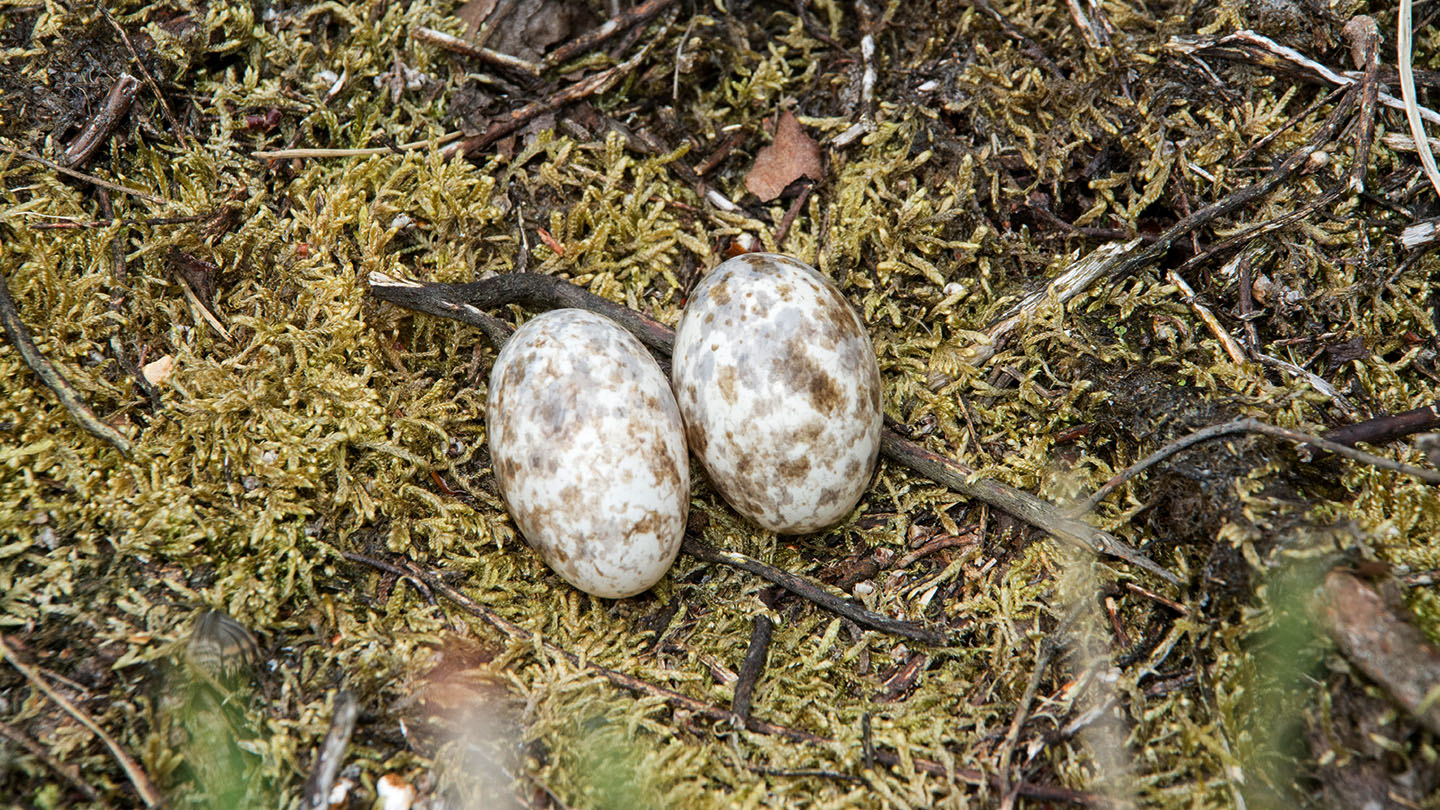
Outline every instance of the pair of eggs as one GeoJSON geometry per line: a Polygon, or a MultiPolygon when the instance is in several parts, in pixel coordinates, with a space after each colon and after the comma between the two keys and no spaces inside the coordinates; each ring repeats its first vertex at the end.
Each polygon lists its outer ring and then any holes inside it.
{"type": "Polygon", "coordinates": [[[740,513],[764,528],[784,534],[812,533],[843,520],[861,498],[878,456],[882,416],[880,374],[871,343],[859,317],[829,280],[803,262],[775,254],[745,254],[718,265],[692,292],[675,335],[670,382],[638,340],[608,318],[577,309],[554,310],[528,321],[503,347],[491,373],[487,417],[493,467],[499,488],[520,531],[552,569],[577,588],[601,597],[620,598],[648,589],[666,573],[679,550],[689,506],[688,449],[696,454],[716,490],[740,513]]]}

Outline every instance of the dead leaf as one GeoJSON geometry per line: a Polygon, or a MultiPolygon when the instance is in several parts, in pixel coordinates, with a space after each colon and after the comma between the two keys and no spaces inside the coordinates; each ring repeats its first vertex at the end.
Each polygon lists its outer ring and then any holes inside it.
{"type": "Polygon", "coordinates": [[[487,44],[492,49],[531,61],[538,61],[550,46],[568,39],[592,26],[595,18],[584,5],[573,0],[518,0],[501,8],[492,8],[484,15],[489,26],[487,44]]]}
{"type": "Polygon", "coordinates": [[[759,150],[754,163],[746,178],[746,188],[764,202],[775,199],[793,182],[804,176],[818,181],[821,177],[821,157],[819,145],[805,133],[795,116],[788,110],[780,115],[773,143],[759,150]]]}
{"type": "Polygon", "coordinates": [[[467,29],[466,33],[467,37],[473,37],[487,17],[494,11],[498,0],[470,0],[455,12],[455,16],[465,22],[467,29]]]}

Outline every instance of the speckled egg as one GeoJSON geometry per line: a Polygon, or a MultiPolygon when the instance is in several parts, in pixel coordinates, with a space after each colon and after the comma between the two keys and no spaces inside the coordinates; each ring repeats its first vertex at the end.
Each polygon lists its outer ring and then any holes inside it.
{"type": "Polygon", "coordinates": [[[689,504],[689,466],[681,419],[663,372],[638,340],[605,316],[564,308],[539,315],[522,326],[502,348],[490,376],[487,425],[495,478],[511,514],[526,540],[562,578],[596,597],[619,598],[645,591],[665,574],[680,548],[689,504]]]}
{"type": "Polygon", "coordinates": [[[705,277],[692,292],[679,324],[673,352],[672,381],[690,445],[718,491],[739,512],[765,528],[784,534],[810,533],[839,522],[854,508],[867,486],[879,452],[882,421],[880,373],[871,341],[858,315],[831,282],[805,263],[782,255],[754,253],[727,260],[705,277]]]}

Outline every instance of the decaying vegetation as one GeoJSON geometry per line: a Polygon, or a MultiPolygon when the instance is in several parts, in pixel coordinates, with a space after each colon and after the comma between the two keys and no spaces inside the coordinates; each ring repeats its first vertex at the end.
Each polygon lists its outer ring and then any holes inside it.
{"type": "MultiPolygon", "coordinates": [[[[1432,189],[1416,154],[1395,65],[1396,6],[1303,0],[1137,5],[1050,0],[898,3],[585,2],[57,3],[0,1],[0,483],[0,792],[20,807],[299,807],[315,795],[360,808],[410,789],[426,807],[1271,806],[1439,806],[1440,492],[1395,461],[1433,477],[1440,332],[1432,189]],[[432,302],[517,271],[555,278],[672,327],[690,286],[729,249],[779,249],[811,262],[839,283],[869,324],[886,381],[887,457],[855,515],[823,536],[777,537],[748,526],[700,483],[686,549],[665,583],[618,603],[586,598],[553,576],[515,533],[489,476],[483,409],[491,341],[538,304],[521,297],[418,315],[381,289],[395,279],[426,282],[432,302]],[[1082,521],[1155,565],[1096,555],[1048,520],[1082,521]],[[1368,443],[1368,460],[1342,459],[1283,431],[1368,443]],[[933,478],[947,458],[974,472],[948,487],[933,478]],[[1172,445],[1195,431],[1245,418],[1211,441],[1172,445]],[[1167,445],[1173,450],[1136,476],[1115,476],[1167,445]],[[1038,513],[987,496],[1018,489],[1038,513]]],[[[1439,37],[1423,4],[1415,16],[1413,110],[1434,115],[1439,37]]]]}

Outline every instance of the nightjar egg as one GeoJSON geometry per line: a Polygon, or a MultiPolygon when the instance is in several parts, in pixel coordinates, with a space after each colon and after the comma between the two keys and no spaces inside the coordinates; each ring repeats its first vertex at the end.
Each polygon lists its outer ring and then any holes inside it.
{"type": "Polygon", "coordinates": [[[882,421],[880,373],[871,341],[858,315],[831,282],[805,263],[782,255],[755,253],[739,256],[717,266],[692,292],[677,330],[672,359],[672,381],[690,445],[718,491],[736,510],[763,527],[786,535],[813,532],[839,522],[854,508],[867,486],[879,452],[882,421]]]}
{"type": "Polygon", "coordinates": [[[663,372],[638,340],[608,318],[580,310],[561,309],[539,315],[522,326],[503,347],[491,372],[487,408],[488,430],[494,473],[502,495],[520,531],[553,570],[573,586],[599,597],[618,598],[642,592],[664,576],[679,550],[689,505],[689,468],[681,418],[663,372]]]}

